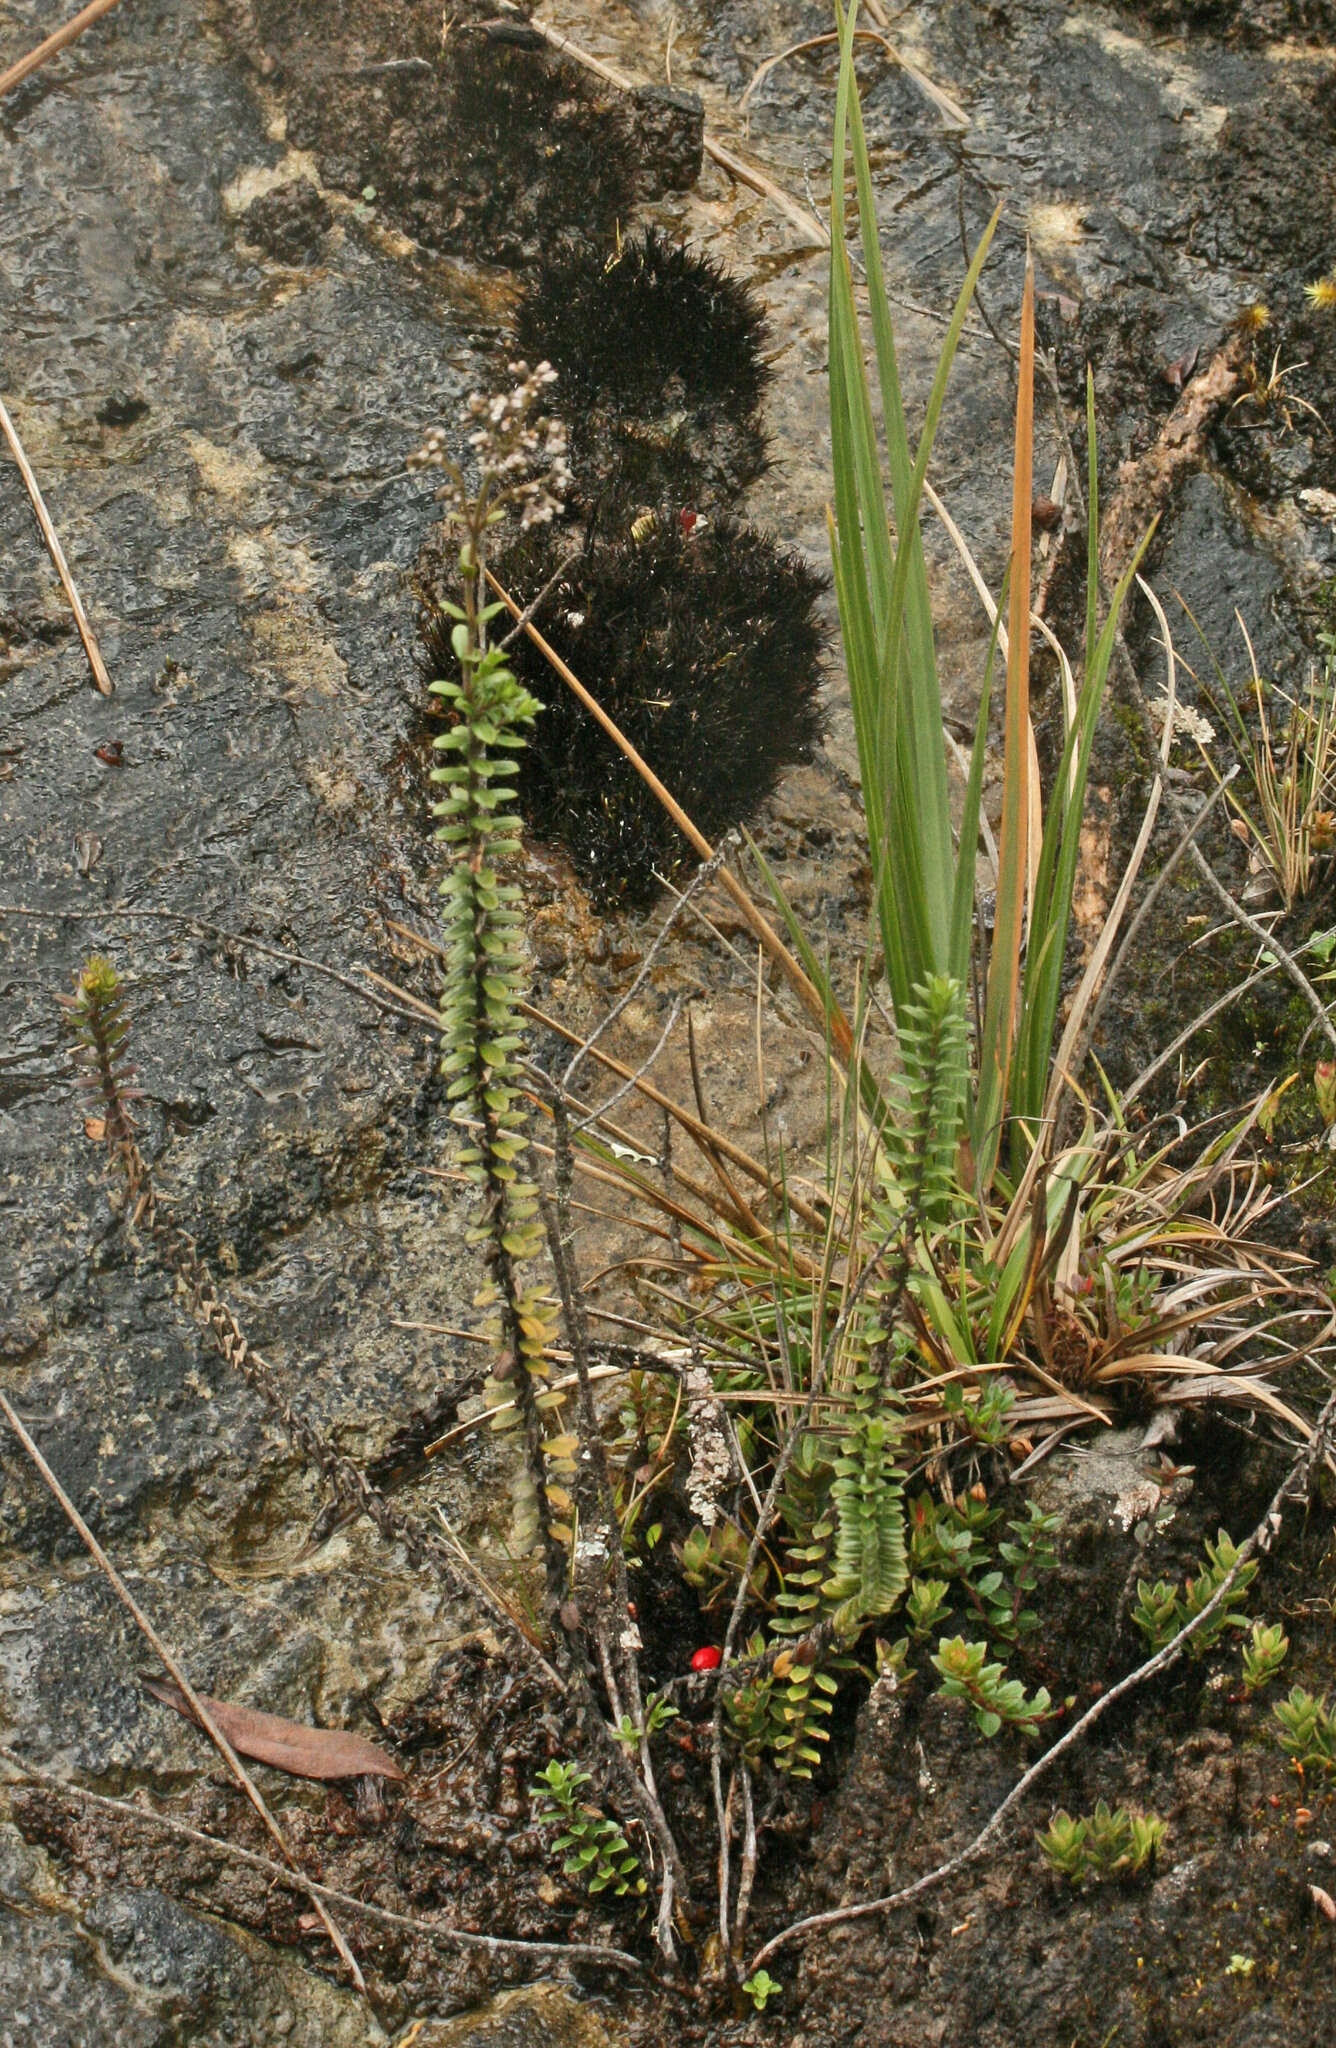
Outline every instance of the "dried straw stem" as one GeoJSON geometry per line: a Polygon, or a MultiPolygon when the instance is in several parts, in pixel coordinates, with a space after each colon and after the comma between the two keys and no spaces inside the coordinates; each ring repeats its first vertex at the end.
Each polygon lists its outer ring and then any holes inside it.
{"type": "Polygon", "coordinates": [[[0,75],[0,96],[4,95],[61,50],[67,47],[118,4],[120,0],[91,0],[89,4],[61,28],[57,30],[0,75]]]}
{"type": "MultiPolygon", "coordinates": [[[[71,608],[97,690],[105,696],[113,695],[113,686],[69,568],[58,536],[42,497],[37,481],[9,412],[0,400],[0,424],[19,470],[44,542],[71,608]]],[[[0,91],[4,91],[4,80],[0,79],[0,91]]]]}

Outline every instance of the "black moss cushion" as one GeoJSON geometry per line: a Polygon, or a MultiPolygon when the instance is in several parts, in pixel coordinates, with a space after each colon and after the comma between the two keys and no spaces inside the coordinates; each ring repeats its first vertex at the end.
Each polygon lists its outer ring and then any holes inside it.
{"type": "MultiPolygon", "coordinates": [[[[641,535],[595,545],[577,560],[545,603],[537,624],[709,839],[751,816],[774,788],[785,766],[810,758],[824,731],[819,697],[824,641],[815,610],[825,583],[806,562],[749,526],[724,516],[687,530],[676,512],[664,512],[641,535]]],[[[526,638],[513,651],[516,670],[545,705],[520,763],[519,800],[530,830],[561,844],[596,901],[639,908],[652,899],[659,882],[695,856],[630,765],[526,638]]],[[[502,580],[521,600],[532,596],[556,570],[570,535],[547,532],[517,544],[497,566],[502,580]]],[[[429,661],[448,660],[448,623],[432,614],[422,627],[429,661]]]]}
{"type": "Polygon", "coordinates": [[[763,311],[750,289],[701,252],[673,243],[653,229],[611,247],[585,242],[559,250],[537,267],[517,314],[518,349],[530,362],[547,359],[559,373],[555,403],[572,428],[572,459],[582,500],[588,504],[609,496],[629,505],[632,478],[638,467],[648,503],[675,490],[696,497],[728,495],[760,473],[766,455],[757,409],[771,374],[762,353],[766,330],[763,311]]]}

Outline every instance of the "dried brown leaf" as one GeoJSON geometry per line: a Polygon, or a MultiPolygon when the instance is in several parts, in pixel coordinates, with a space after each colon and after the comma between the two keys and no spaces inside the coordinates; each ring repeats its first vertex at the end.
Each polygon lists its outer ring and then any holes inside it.
{"type": "MultiPolygon", "coordinates": [[[[237,1753],[293,1775],[320,1780],[335,1780],[371,1775],[402,1781],[406,1775],[400,1765],[385,1752],[361,1736],[343,1731],[314,1728],[281,1717],[200,1695],[205,1708],[237,1753]]],[[[184,1695],[173,1685],[152,1677],[141,1680],[150,1695],[190,1720],[196,1719],[184,1695]]]]}

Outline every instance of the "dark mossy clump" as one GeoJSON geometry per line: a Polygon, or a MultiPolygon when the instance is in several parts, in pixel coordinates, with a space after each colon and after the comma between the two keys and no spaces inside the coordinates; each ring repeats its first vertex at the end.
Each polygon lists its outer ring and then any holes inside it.
{"type": "MultiPolygon", "coordinates": [[[[824,730],[819,695],[824,637],[815,612],[824,581],[804,560],[744,523],[723,517],[685,532],[676,514],[663,514],[644,537],[597,544],[576,560],[546,602],[537,624],[710,840],[755,813],[788,765],[810,758],[824,730]]],[[[630,765],[525,637],[512,649],[515,669],[544,704],[519,767],[519,800],[527,824],[538,837],[560,843],[598,903],[641,908],[691,853],[683,838],[630,765]]],[[[556,570],[570,536],[546,532],[518,543],[497,567],[502,581],[520,597],[532,596],[556,570]]],[[[428,613],[421,630],[432,673],[448,672],[450,634],[443,614],[428,613]]]]}
{"type": "Polygon", "coordinates": [[[1328,40],[1336,29],[1336,7],[1331,0],[1122,0],[1123,8],[1155,29],[1186,35],[1201,33],[1247,47],[1283,40],[1317,41],[1328,40]]]}
{"type": "Polygon", "coordinates": [[[559,252],[541,264],[518,313],[517,336],[521,352],[550,361],[562,380],[562,389],[578,406],[611,405],[629,414],[647,415],[663,407],[665,388],[675,386],[683,404],[745,417],[754,412],[770,376],[761,358],[765,318],[750,289],[701,252],[674,243],[653,228],[623,243],[611,254],[587,244],[559,252]]]}
{"type": "Polygon", "coordinates": [[[242,229],[247,239],[278,262],[290,266],[308,265],[318,258],[323,238],[333,219],[329,206],[310,179],[298,178],[277,187],[253,201],[242,216],[242,229]]]}
{"type": "Polygon", "coordinates": [[[549,48],[497,40],[485,33],[456,33],[445,46],[445,118],[449,134],[451,195],[457,212],[446,237],[482,256],[507,261],[531,262],[574,226],[598,238],[610,236],[634,204],[637,181],[636,149],[626,114],[616,98],[549,48]]]}
{"type": "Polygon", "coordinates": [[[531,263],[563,235],[584,233],[608,242],[635,202],[645,145],[634,98],[605,85],[555,51],[536,31],[481,0],[459,0],[443,45],[440,0],[346,0],[335,10],[324,0],[252,0],[251,7],[224,16],[225,27],[284,94],[290,144],[315,151],[324,183],[358,196],[370,190],[379,211],[428,246],[498,263],[531,263]]]}
{"type": "Polygon", "coordinates": [[[760,474],[766,455],[757,411],[770,376],[763,354],[765,316],[753,292],[702,252],[674,242],[652,228],[611,251],[589,242],[560,249],[540,263],[517,315],[517,347],[531,361],[546,358],[558,372],[558,403],[572,426],[572,460],[583,497],[593,501],[613,490],[627,504],[627,471],[641,470],[647,480],[641,502],[667,501],[683,492],[726,495],[760,474]]]}

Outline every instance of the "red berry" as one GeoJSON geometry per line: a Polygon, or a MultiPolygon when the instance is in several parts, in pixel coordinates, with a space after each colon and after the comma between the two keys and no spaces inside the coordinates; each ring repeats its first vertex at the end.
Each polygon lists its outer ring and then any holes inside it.
{"type": "Polygon", "coordinates": [[[691,1657],[691,1670],[701,1672],[717,1669],[721,1663],[721,1651],[716,1646],[701,1646],[691,1657]]]}
{"type": "Polygon", "coordinates": [[[698,522],[699,515],[692,509],[683,509],[679,511],[678,518],[680,529],[684,536],[690,536],[698,522]]]}

